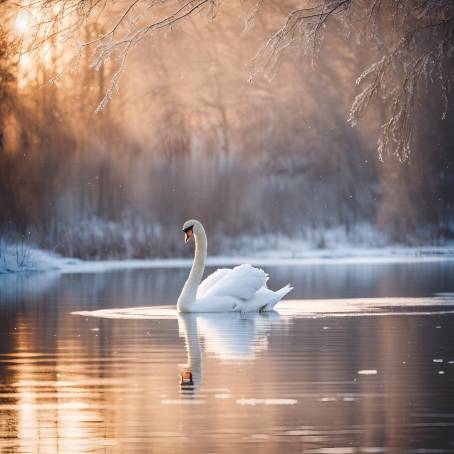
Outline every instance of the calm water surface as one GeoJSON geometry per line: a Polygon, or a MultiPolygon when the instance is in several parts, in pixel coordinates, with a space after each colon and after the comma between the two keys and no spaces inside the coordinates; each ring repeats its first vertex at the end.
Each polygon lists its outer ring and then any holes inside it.
{"type": "MultiPolygon", "coordinates": [[[[287,452],[333,454],[368,453],[454,453],[454,314],[447,313],[443,300],[434,300],[433,308],[405,307],[407,314],[303,317],[274,314],[191,315],[157,319],[110,319],[73,315],[73,311],[174,304],[187,273],[186,269],[150,269],[91,274],[38,274],[26,276],[0,276],[0,452],[139,452],[262,453],[287,452]],[[180,387],[179,374],[191,369],[194,385],[180,387]]],[[[295,286],[291,299],[389,298],[389,312],[402,312],[392,297],[417,298],[444,294],[445,299],[454,300],[454,262],[395,265],[329,265],[267,268],[273,289],[292,281],[295,286]]]]}

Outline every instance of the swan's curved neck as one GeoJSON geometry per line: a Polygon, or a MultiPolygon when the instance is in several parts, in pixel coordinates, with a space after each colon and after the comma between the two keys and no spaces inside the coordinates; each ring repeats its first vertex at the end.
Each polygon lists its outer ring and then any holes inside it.
{"type": "Polygon", "coordinates": [[[183,311],[192,303],[195,301],[198,287],[202,279],[204,271],[206,254],[207,254],[207,240],[205,232],[202,227],[199,232],[194,234],[195,242],[195,252],[194,259],[190,273],[177,302],[178,310],[183,311]]]}

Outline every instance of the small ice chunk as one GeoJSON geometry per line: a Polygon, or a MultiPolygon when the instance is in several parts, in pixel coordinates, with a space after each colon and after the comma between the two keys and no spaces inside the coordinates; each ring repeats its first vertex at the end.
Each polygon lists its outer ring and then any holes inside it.
{"type": "Polygon", "coordinates": [[[439,329],[443,328],[442,327],[441,325],[438,325],[434,328],[439,329]]]}
{"type": "Polygon", "coordinates": [[[437,363],[443,363],[444,360],[440,358],[436,358],[432,360],[434,361],[432,362],[437,363]]]}
{"type": "Polygon", "coordinates": [[[440,375],[444,375],[445,373],[445,371],[441,370],[439,370],[438,373],[440,375]]]}
{"type": "Polygon", "coordinates": [[[282,399],[274,398],[264,399],[244,398],[236,400],[236,403],[242,406],[246,406],[267,405],[294,405],[299,402],[295,399],[282,399]]]}
{"type": "Polygon", "coordinates": [[[227,399],[231,397],[231,395],[227,393],[218,393],[217,395],[216,393],[214,397],[218,399],[227,399]]]}
{"type": "Polygon", "coordinates": [[[261,440],[265,440],[269,439],[269,435],[265,434],[253,434],[249,436],[251,437],[249,438],[254,439],[261,440]]]}
{"type": "Polygon", "coordinates": [[[357,370],[359,371],[357,373],[361,375],[375,375],[379,372],[375,369],[365,369],[361,370],[357,370]]]}
{"type": "Polygon", "coordinates": [[[101,329],[98,327],[94,327],[96,328],[92,328],[91,331],[97,332],[101,329]]]}
{"type": "Polygon", "coordinates": [[[162,405],[200,405],[205,403],[205,401],[204,400],[196,399],[162,399],[161,402],[162,405]]]}
{"type": "Polygon", "coordinates": [[[332,402],[337,401],[337,398],[335,397],[323,397],[318,400],[321,402],[332,402]]]}
{"type": "Polygon", "coordinates": [[[349,447],[325,447],[321,448],[317,448],[316,450],[312,450],[309,452],[316,454],[355,454],[359,452],[357,448],[349,447]]]}

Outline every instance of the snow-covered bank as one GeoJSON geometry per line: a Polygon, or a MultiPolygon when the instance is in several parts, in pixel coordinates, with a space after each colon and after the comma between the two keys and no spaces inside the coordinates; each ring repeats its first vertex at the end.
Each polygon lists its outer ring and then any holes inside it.
{"type": "MultiPolygon", "coordinates": [[[[307,250],[296,247],[274,250],[265,250],[251,254],[237,254],[230,256],[212,256],[207,259],[207,266],[232,266],[242,263],[249,263],[256,266],[295,266],[333,264],[355,265],[361,264],[407,263],[454,261],[454,244],[444,246],[364,248],[353,248],[319,249],[307,250]]],[[[22,246],[8,245],[0,250],[0,273],[9,273],[43,271],[57,271],[63,273],[85,273],[102,272],[125,269],[164,268],[188,268],[192,263],[192,259],[180,258],[170,259],[120,260],[85,261],[76,259],[64,258],[53,253],[28,246],[22,246]]]]}
{"type": "Polygon", "coordinates": [[[60,271],[81,262],[81,260],[65,258],[51,252],[40,249],[23,243],[15,244],[0,243],[0,274],[10,273],[27,272],[60,271]]]}

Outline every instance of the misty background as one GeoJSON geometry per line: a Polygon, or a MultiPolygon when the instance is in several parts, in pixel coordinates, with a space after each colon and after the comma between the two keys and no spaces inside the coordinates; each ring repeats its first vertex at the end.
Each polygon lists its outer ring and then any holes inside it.
{"type": "MultiPolygon", "coordinates": [[[[391,29],[386,15],[374,30],[374,39],[363,40],[364,27],[351,24],[347,29],[335,23],[326,29],[315,58],[295,44],[288,47],[273,70],[257,72],[257,52],[282,22],[293,2],[266,2],[250,24],[240,2],[224,2],[214,20],[201,13],[162,34],[151,36],[132,50],[109,104],[95,114],[117,69],[116,61],[107,61],[95,71],[89,51],[73,62],[70,47],[52,41],[29,56],[18,51],[27,29],[0,26],[0,228],[2,238],[30,242],[65,255],[85,258],[178,256],[187,253],[179,226],[188,218],[199,218],[208,230],[210,254],[274,247],[281,241],[298,241],[310,248],[329,248],[340,244],[373,247],[388,244],[440,244],[454,237],[454,140],[452,95],[448,94],[446,117],[442,120],[439,79],[433,78],[418,95],[414,107],[415,135],[409,159],[377,151],[377,141],[387,106],[376,98],[355,128],[346,120],[360,88],[355,82],[359,75],[389,49],[391,29]]],[[[109,27],[101,20],[86,23],[82,30],[88,40],[109,27]]]]}

